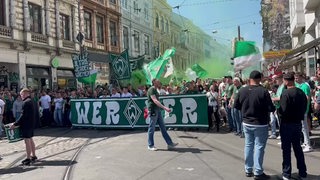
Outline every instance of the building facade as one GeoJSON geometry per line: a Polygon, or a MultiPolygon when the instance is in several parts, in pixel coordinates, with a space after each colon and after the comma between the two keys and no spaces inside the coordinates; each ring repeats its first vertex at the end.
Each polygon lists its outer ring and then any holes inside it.
{"type": "Polygon", "coordinates": [[[153,22],[152,13],[153,1],[147,0],[121,0],[121,15],[122,13],[121,22],[121,29],[122,41],[121,46],[122,50],[128,49],[130,57],[134,58],[142,56],[146,59],[150,59],[154,57],[152,57],[152,51],[153,29],[153,22]]]}
{"type": "Polygon", "coordinates": [[[153,8],[152,6],[153,13],[152,11],[153,17],[153,47],[154,51],[153,55],[155,59],[156,58],[160,55],[164,53],[165,50],[171,47],[170,38],[171,29],[170,26],[170,20],[172,11],[172,7],[168,4],[166,0],[153,0],[153,8]]]}
{"type": "Polygon", "coordinates": [[[317,65],[319,57],[319,50],[320,38],[319,34],[320,30],[320,1],[314,0],[289,0],[290,16],[290,34],[292,38],[292,51],[288,53],[282,60],[282,64],[281,64],[284,69],[302,72],[306,73],[307,76],[314,76],[316,73],[317,65]]]}
{"type": "Polygon", "coordinates": [[[109,58],[108,53],[120,54],[121,50],[121,42],[122,42],[120,30],[121,25],[120,0],[82,0],[80,6],[80,23],[80,29],[84,36],[84,41],[83,46],[87,48],[88,54],[88,60],[90,63],[91,69],[96,69],[98,72],[96,84],[103,84],[108,83],[111,77],[110,76],[109,58]]]}
{"type": "Polygon", "coordinates": [[[0,86],[17,90],[23,87],[29,87],[36,89],[58,88],[58,82],[61,86],[68,87],[73,87],[77,85],[72,71],[73,67],[71,59],[71,54],[79,50],[79,46],[75,41],[75,37],[79,31],[78,10],[78,5],[71,1],[37,0],[0,0],[0,59],[1,65],[0,86]]]}

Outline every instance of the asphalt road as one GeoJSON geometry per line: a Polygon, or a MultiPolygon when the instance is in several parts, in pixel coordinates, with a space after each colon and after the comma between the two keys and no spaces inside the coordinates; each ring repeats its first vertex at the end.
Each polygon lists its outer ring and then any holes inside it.
{"type": "MultiPolygon", "coordinates": [[[[201,131],[168,131],[174,141],[180,143],[175,150],[168,150],[159,130],[155,134],[155,144],[159,151],[151,151],[147,150],[147,133],[143,130],[124,131],[118,130],[94,130],[80,129],[72,130],[71,129],[41,129],[36,131],[35,139],[39,161],[29,167],[21,166],[20,162],[25,158],[24,145],[22,141],[10,143],[6,140],[0,140],[0,153],[3,158],[0,162],[0,179],[21,180],[25,179],[36,180],[125,180],[133,180],[140,179],[147,180],[151,179],[198,180],[244,180],[253,179],[245,177],[243,154],[244,140],[230,133],[220,133],[201,131]]],[[[278,144],[279,140],[268,140],[264,162],[265,173],[271,175],[273,179],[281,179],[281,167],[282,159],[280,145],[278,144]]],[[[312,142],[315,148],[313,152],[305,154],[306,162],[309,174],[308,179],[320,180],[320,129],[313,130],[312,142]]],[[[297,177],[297,170],[295,166],[295,159],[293,155],[292,161],[293,167],[293,177],[297,177]]]]}

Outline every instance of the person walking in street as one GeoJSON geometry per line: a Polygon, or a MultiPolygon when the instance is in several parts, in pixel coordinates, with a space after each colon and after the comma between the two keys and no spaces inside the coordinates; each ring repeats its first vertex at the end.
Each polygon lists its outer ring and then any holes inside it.
{"type": "Polygon", "coordinates": [[[304,139],[303,148],[303,152],[305,152],[305,153],[313,151],[313,149],[310,142],[309,130],[308,123],[308,114],[310,106],[311,96],[311,92],[309,84],[306,82],[305,81],[304,75],[301,73],[297,73],[293,76],[295,76],[296,87],[297,87],[302,90],[305,94],[308,101],[307,105],[306,106],[306,110],[304,118],[300,120],[302,120],[302,131],[304,139]]]}
{"type": "Polygon", "coordinates": [[[168,149],[171,149],[178,145],[178,143],[174,143],[167,132],[162,115],[161,116],[160,108],[163,109],[169,113],[171,112],[171,109],[161,104],[159,100],[159,94],[157,90],[157,89],[161,87],[161,82],[157,79],[152,80],[153,86],[148,89],[147,96],[147,100],[148,114],[150,117],[150,121],[148,131],[148,149],[152,151],[156,151],[157,149],[154,145],[154,136],[155,126],[157,122],[158,124],[163,137],[167,144],[168,149]]]}
{"type": "Polygon", "coordinates": [[[34,132],[35,119],[36,113],[35,109],[36,107],[36,103],[31,99],[30,94],[30,90],[26,88],[25,88],[20,91],[21,99],[22,97],[23,101],[22,112],[20,118],[10,126],[10,130],[16,128],[16,126],[20,126],[21,137],[25,140],[27,158],[21,162],[24,165],[30,165],[30,163],[36,161],[37,157],[35,151],[35,144],[33,140],[34,132]]]}
{"type": "Polygon", "coordinates": [[[264,153],[265,148],[268,137],[268,133],[269,113],[274,112],[275,108],[273,104],[270,96],[268,90],[261,86],[260,82],[262,78],[262,74],[258,71],[255,70],[250,73],[250,82],[249,86],[244,87],[240,89],[238,95],[235,100],[234,105],[235,109],[241,110],[243,119],[243,129],[245,136],[245,145],[244,149],[245,163],[245,173],[247,177],[252,177],[253,175],[255,180],[263,180],[271,178],[264,173],[263,165],[264,153]]]}
{"type": "Polygon", "coordinates": [[[292,145],[297,162],[297,167],[299,171],[299,175],[302,179],[307,177],[307,171],[305,162],[304,155],[302,148],[300,144],[300,134],[302,130],[302,125],[300,120],[304,118],[307,107],[307,99],[304,93],[301,89],[295,87],[294,78],[295,78],[293,73],[289,73],[284,75],[283,79],[285,84],[288,88],[282,94],[280,100],[279,117],[281,121],[280,129],[281,141],[282,154],[283,158],[282,169],[283,173],[282,174],[284,180],[289,180],[291,177],[292,166],[291,165],[291,145],[292,145]]]}

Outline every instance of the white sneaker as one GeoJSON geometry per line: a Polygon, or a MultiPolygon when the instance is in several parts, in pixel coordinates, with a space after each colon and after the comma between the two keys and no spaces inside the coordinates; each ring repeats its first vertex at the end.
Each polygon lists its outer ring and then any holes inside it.
{"type": "Polygon", "coordinates": [[[281,138],[280,134],[276,139],[280,140],[281,138]]]}
{"type": "Polygon", "coordinates": [[[270,134],[269,139],[276,139],[277,138],[276,135],[271,135],[270,134]]]}
{"type": "Polygon", "coordinates": [[[178,144],[179,143],[172,143],[172,144],[167,146],[168,149],[172,149],[176,147],[178,144]]]}
{"type": "Polygon", "coordinates": [[[302,149],[303,148],[307,145],[304,143],[302,144],[301,145],[302,149]]]}
{"type": "Polygon", "coordinates": [[[289,180],[291,179],[284,176],[281,178],[284,180],[289,180]]]}
{"type": "Polygon", "coordinates": [[[303,152],[306,153],[313,151],[312,147],[308,145],[307,145],[303,148],[303,152]]]}
{"type": "Polygon", "coordinates": [[[148,150],[153,151],[157,151],[157,148],[153,146],[151,147],[148,146],[148,150]]]}

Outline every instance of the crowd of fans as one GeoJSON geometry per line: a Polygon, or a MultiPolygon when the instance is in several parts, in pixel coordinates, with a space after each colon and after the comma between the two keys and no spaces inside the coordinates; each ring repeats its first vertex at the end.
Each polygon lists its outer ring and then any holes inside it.
{"type": "MultiPolygon", "coordinates": [[[[160,95],[187,94],[206,94],[208,101],[208,122],[209,126],[208,131],[213,130],[214,126],[218,132],[220,126],[229,126],[229,131],[242,138],[243,136],[242,127],[241,112],[233,107],[234,100],[240,88],[247,85],[248,82],[237,77],[226,76],[219,80],[214,80],[210,79],[202,80],[199,78],[194,81],[182,81],[178,86],[172,82],[166,85],[162,85],[158,90],[160,95]]],[[[75,98],[117,98],[140,97],[146,96],[147,91],[150,86],[144,85],[140,85],[135,88],[130,84],[122,87],[113,86],[112,84],[100,85],[94,88],[89,87],[84,87],[75,89],[43,90],[32,90],[31,97],[39,104],[40,114],[39,120],[36,124],[37,127],[50,126],[71,126],[70,117],[70,99],[75,98]]],[[[13,123],[20,115],[23,101],[18,93],[7,88],[0,87],[0,109],[3,108],[3,124],[13,123]],[[1,103],[1,98],[4,104],[1,103]]],[[[271,97],[275,97],[278,89],[281,85],[281,75],[275,76],[271,78],[263,78],[262,85],[269,90],[271,97]]],[[[320,93],[320,77],[305,78],[305,82],[310,86],[311,92],[311,99],[310,103],[313,104],[320,93]]],[[[270,139],[277,138],[276,129],[278,125],[277,116],[271,113],[271,132],[270,139]]],[[[311,111],[314,109],[310,107],[309,118],[309,129],[312,129],[310,121],[317,119],[320,113],[311,111]]]]}

